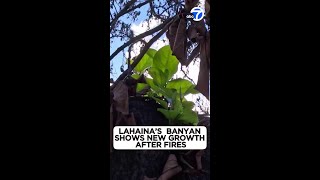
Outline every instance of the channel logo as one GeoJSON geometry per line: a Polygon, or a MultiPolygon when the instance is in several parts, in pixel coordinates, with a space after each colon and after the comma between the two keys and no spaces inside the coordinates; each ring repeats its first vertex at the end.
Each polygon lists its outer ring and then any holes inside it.
{"type": "Polygon", "coordinates": [[[204,17],[204,10],[202,8],[198,7],[194,7],[193,10],[192,8],[190,12],[193,16],[193,20],[196,21],[201,21],[204,17]]]}

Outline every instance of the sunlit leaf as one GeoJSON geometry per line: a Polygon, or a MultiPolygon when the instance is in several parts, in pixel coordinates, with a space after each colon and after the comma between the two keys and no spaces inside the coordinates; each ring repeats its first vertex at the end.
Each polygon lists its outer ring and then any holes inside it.
{"type": "Polygon", "coordinates": [[[160,93],[161,91],[161,89],[157,86],[154,84],[153,79],[149,78],[145,78],[145,79],[147,83],[151,88],[151,89],[157,93],[160,93]]]}
{"type": "Polygon", "coordinates": [[[168,82],[166,87],[168,88],[175,89],[179,92],[180,92],[180,88],[181,88],[181,92],[184,96],[188,90],[190,91],[192,91],[188,89],[193,86],[194,86],[191,82],[185,79],[179,78],[180,79],[175,79],[168,82]]]}
{"type": "Polygon", "coordinates": [[[151,67],[148,71],[148,72],[153,79],[155,85],[159,86],[160,87],[164,87],[166,83],[166,76],[159,68],[155,67],[151,67]]]}
{"type": "Polygon", "coordinates": [[[153,62],[153,58],[157,51],[151,48],[144,54],[144,55],[140,61],[136,66],[134,69],[136,71],[141,73],[142,72],[146,69],[152,66],[153,62]]]}
{"type": "Polygon", "coordinates": [[[167,45],[158,50],[158,51],[154,56],[153,66],[158,68],[163,72],[165,72],[166,68],[168,71],[168,77],[170,80],[172,76],[177,72],[178,68],[179,61],[178,60],[173,54],[172,56],[172,52],[169,45],[167,45]]]}

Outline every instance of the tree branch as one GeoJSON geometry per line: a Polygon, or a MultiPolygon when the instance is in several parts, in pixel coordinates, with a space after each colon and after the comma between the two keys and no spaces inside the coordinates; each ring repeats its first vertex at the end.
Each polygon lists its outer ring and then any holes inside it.
{"type": "Polygon", "coordinates": [[[140,61],[144,55],[154,42],[160,38],[167,30],[170,24],[176,20],[176,19],[180,17],[178,16],[173,17],[175,18],[171,18],[171,21],[167,23],[163,29],[155,36],[146,44],[141,52],[136,58],[135,60],[129,68],[122,73],[110,88],[112,90],[114,89],[119,82],[127,77],[131,72],[134,68],[140,61]]]}
{"type": "Polygon", "coordinates": [[[116,23],[120,17],[132,11],[145,5],[150,1],[152,0],[149,0],[139,4],[140,5],[133,6],[135,7],[130,8],[130,6],[131,6],[138,0],[133,0],[129,2],[128,2],[125,6],[115,17],[111,22],[110,25],[110,32],[113,29],[116,24],[116,23]]]}
{"type": "Polygon", "coordinates": [[[117,12],[117,14],[113,20],[110,24],[110,29],[111,31],[114,27],[118,19],[123,15],[127,13],[129,7],[133,5],[137,0],[132,0],[128,2],[127,3],[120,11],[121,12],[117,12]]]}
{"type": "Polygon", "coordinates": [[[163,18],[155,12],[153,3],[151,0],[149,4],[150,4],[151,15],[152,15],[161,20],[164,20],[164,18],[163,18]]]}
{"type": "Polygon", "coordinates": [[[182,66],[181,64],[181,69],[180,69],[183,74],[184,74],[184,79],[185,77],[188,78],[193,84],[197,84],[193,81],[194,80],[190,78],[187,73],[183,70],[182,66]]]}
{"type": "Polygon", "coordinates": [[[132,38],[132,39],[125,43],[116,50],[110,57],[110,61],[120,52],[125,48],[131,44],[132,43],[134,43],[145,37],[154,33],[162,29],[168,30],[166,29],[168,28],[163,28],[174,18],[172,17],[168,19],[165,22],[154,28],[141,34],[137,36],[132,38]]]}

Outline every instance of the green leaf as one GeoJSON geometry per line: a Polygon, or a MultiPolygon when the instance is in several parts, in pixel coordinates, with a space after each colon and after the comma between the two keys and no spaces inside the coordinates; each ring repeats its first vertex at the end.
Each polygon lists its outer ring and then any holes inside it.
{"type": "Polygon", "coordinates": [[[144,83],[137,83],[136,92],[139,92],[146,88],[148,85],[144,83]]]}
{"type": "Polygon", "coordinates": [[[132,78],[137,80],[138,79],[139,79],[141,75],[137,74],[132,74],[131,76],[132,78]]]}
{"type": "Polygon", "coordinates": [[[195,85],[193,85],[191,86],[190,87],[184,94],[184,95],[193,94],[197,94],[200,92],[195,89],[195,85]]]}
{"type": "Polygon", "coordinates": [[[181,113],[177,120],[178,121],[183,122],[183,124],[190,124],[197,125],[198,123],[198,117],[197,113],[193,111],[190,109],[184,109],[182,115],[181,113]]]}
{"type": "Polygon", "coordinates": [[[190,91],[192,91],[188,89],[190,89],[190,87],[194,86],[191,82],[185,79],[178,78],[180,79],[175,79],[168,82],[166,87],[168,88],[175,89],[179,92],[180,92],[180,88],[181,88],[181,92],[183,96],[185,95],[188,90],[190,91]]]}
{"type": "Polygon", "coordinates": [[[158,94],[161,94],[167,98],[174,99],[176,91],[171,89],[163,88],[165,87],[161,88],[154,84],[154,83],[153,79],[149,78],[145,78],[145,79],[147,83],[151,88],[152,90],[158,94]]]}
{"type": "Polygon", "coordinates": [[[157,86],[155,85],[153,79],[149,78],[145,78],[145,79],[147,83],[151,88],[151,89],[157,93],[161,93],[160,92],[158,92],[162,90],[157,86]]]}
{"type": "Polygon", "coordinates": [[[157,67],[158,68],[163,72],[165,72],[166,69],[168,69],[168,79],[171,79],[173,75],[177,72],[178,68],[179,61],[178,60],[176,57],[177,56],[172,55],[172,52],[169,45],[167,45],[158,50],[158,52],[154,55],[153,60],[153,66],[157,67]]]}
{"type": "Polygon", "coordinates": [[[160,104],[163,108],[168,109],[168,105],[166,101],[160,99],[153,96],[150,96],[150,97],[160,104]]]}
{"type": "Polygon", "coordinates": [[[157,52],[158,51],[152,48],[149,48],[147,52],[145,53],[147,54],[152,58],[154,58],[154,56],[157,52]]]}
{"type": "Polygon", "coordinates": [[[162,89],[156,85],[154,83],[153,79],[149,78],[145,78],[145,79],[147,83],[150,87],[155,93],[159,94],[162,93],[160,94],[166,93],[162,90],[164,89],[162,89]]]}
{"type": "Polygon", "coordinates": [[[163,94],[168,101],[173,103],[175,99],[176,99],[180,96],[177,95],[179,95],[177,91],[174,89],[162,88],[162,90],[163,94]]]}
{"type": "Polygon", "coordinates": [[[183,100],[182,105],[184,109],[188,109],[192,110],[195,105],[194,102],[190,101],[184,101],[183,100]]]}
{"type": "Polygon", "coordinates": [[[156,67],[151,67],[148,71],[148,72],[153,79],[154,84],[160,87],[164,87],[166,83],[166,76],[161,70],[156,67]]]}
{"type": "Polygon", "coordinates": [[[141,73],[146,69],[152,66],[153,62],[153,58],[157,51],[151,48],[149,48],[145,55],[144,53],[144,55],[140,61],[136,66],[134,69],[136,71],[141,73]]]}
{"type": "Polygon", "coordinates": [[[175,110],[168,110],[160,108],[156,109],[163,114],[169,121],[174,121],[180,113],[179,111],[175,110]]]}
{"type": "Polygon", "coordinates": [[[168,76],[170,76],[170,73],[168,69],[165,69],[164,74],[165,81],[167,82],[172,78],[168,76]]]}
{"type": "Polygon", "coordinates": [[[183,106],[181,101],[180,100],[176,100],[175,102],[174,100],[173,109],[174,109],[182,113],[183,109],[183,106]]]}

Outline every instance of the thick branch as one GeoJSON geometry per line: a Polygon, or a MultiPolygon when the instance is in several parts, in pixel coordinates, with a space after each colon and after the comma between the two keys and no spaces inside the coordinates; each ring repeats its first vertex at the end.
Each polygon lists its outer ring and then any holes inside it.
{"type": "Polygon", "coordinates": [[[154,28],[141,34],[137,36],[132,38],[132,39],[125,43],[116,50],[110,57],[110,61],[120,52],[125,48],[131,44],[136,42],[143,38],[156,32],[162,29],[166,29],[165,30],[168,28],[164,28],[173,18],[174,17],[167,19],[165,22],[154,28]]]}
{"type": "Polygon", "coordinates": [[[178,16],[175,16],[175,18],[172,18],[170,22],[166,24],[164,28],[155,36],[146,44],[141,52],[136,58],[135,60],[129,68],[121,74],[115,82],[110,88],[112,90],[114,89],[119,82],[129,75],[134,68],[140,61],[144,55],[154,42],[158,40],[167,30],[169,26],[172,22],[178,18],[178,16]]]}

